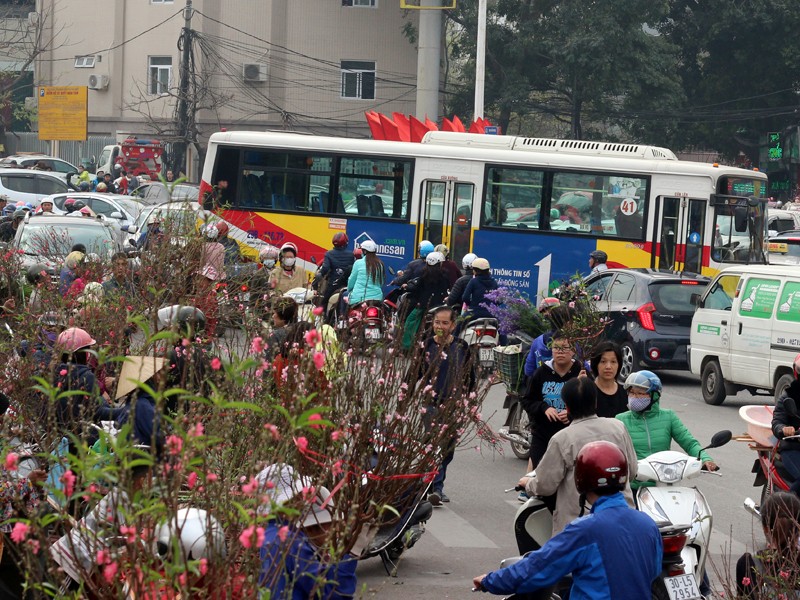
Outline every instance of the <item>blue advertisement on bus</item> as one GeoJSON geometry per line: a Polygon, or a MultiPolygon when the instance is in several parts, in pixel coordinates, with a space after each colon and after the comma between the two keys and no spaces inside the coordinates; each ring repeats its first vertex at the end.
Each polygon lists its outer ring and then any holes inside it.
{"type": "Polygon", "coordinates": [[[406,264],[415,258],[415,241],[416,229],[413,225],[388,221],[370,220],[361,220],[350,218],[346,222],[346,232],[354,248],[358,247],[362,242],[368,239],[374,241],[378,248],[377,254],[387,268],[387,282],[393,279],[389,269],[396,271],[402,270],[406,264]]]}

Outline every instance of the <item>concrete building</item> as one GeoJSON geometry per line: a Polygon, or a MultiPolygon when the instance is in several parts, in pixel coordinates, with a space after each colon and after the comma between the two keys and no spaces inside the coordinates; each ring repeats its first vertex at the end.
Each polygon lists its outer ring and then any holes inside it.
{"type": "MultiPolygon", "coordinates": [[[[363,111],[414,113],[416,87],[417,51],[403,30],[417,25],[417,11],[402,11],[398,0],[194,0],[192,17],[194,86],[191,93],[199,99],[196,120],[202,138],[220,129],[284,129],[351,136],[369,136],[363,111]]],[[[151,134],[171,128],[175,115],[181,57],[178,41],[184,24],[183,0],[38,0],[40,13],[53,15],[45,25],[45,42],[50,48],[36,64],[36,85],[89,85],[89,133],[98,135],[125,132],[151,134]]]]}

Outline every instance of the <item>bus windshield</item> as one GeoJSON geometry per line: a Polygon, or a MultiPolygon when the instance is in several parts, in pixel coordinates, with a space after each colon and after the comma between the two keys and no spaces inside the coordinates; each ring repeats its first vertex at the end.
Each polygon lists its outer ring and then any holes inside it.
{"type": "Polygon", "coordinates": [[[723,263],[729,262],[766,264],[765,238],[767,234],[766,203],[752,199],[729,199],[730,204],[715,205],[715,220],[714,241],[711,255],[714,260],[723,263]]]}

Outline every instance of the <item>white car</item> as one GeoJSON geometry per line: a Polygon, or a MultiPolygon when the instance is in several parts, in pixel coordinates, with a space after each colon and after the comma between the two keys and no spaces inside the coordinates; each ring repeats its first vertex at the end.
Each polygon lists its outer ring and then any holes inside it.
{"type": "Polygon", "coordinates": [[[54,174],[46,172],[12,168],[0,169],[0,193],[8,196],[12,202],[20,201],[33,204],[35,206],[39,204],[40,200],[46,196],[61,193],[66,193],[69,189],[65,181],[54,174]]]}
{"type": "Polygon", "coordinates": [[[41,154],[22,154],[9,156],[0,160],[0,167],[15,167],[14,162],[19,167],[29,169],[38,165],[45,167],[41,172],[47,172],[56,175],[66,183],[68,174],[72,173],[74,174],[78,173],[78,168],[70,163],[59,158],[41,154]]]}
{"type": "Polygon", "coordinates": [[[69,198],[82,201],[87,206],[97,215],[102,215],[121,228],[126,227],[133,224],[142,212],[150,206],[138,199],[123,195],[98,193],[94,192],[65,192],[46,197],[54,203],[55,212],[64,212],[64,203],[69,198]]]}

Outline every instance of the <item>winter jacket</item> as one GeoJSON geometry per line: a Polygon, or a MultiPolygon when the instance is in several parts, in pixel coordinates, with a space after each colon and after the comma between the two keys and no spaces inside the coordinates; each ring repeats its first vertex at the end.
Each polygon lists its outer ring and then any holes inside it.
{"type": "Polygon", "coordinates": [[[535,371],[545,362],[552,359],[552,351],[550,347],[553,332],[547,332],[534,339],[524,365],[524,372],[526,376],[532,376],[535,371]]]}
{"type": "Polygon", "coordinates": [[[475,378],[472,366],[470,349],[465,341],[457,338],[444,348],[437,343],[432,336],[426,340],[423,349],[424,358],[421,362],[418,378],[426,384],[433,386],[434,398],[442,402],[448,393],[467,394],[474,388],[475,378]]]}
{"type": "Polygon", "coordinates": [[[578,376],[582,368],[579,361],[574,360],[569,370],[562,376],[553,369],[553,359],[547,361],[535,371],[521,400],[521,404],[535,424],[535,430],[548,438],[565,427],[562,423],[550,421],[545,414],[546,410],[551,407],[559,411],[565,410],[566,406],[561,396],[561,391],[565,382],[578,376]]]}
{"type": "Polygon", "coordinates": [[[272,271],[270,278],[270,284],[275,284],[275,289],[278,293],[283,294],[294,288],[303,287],[307,286],[307,279],[305,270],[296,266],[291,271],[287,271],[278,263],[272,271]]]}
{"type": "Polygon", "coordinates": [[[391,282],[390,285],[399,287],[420,276],[426,263],[424,259],[419,258],[410,262],[405,268],[402,273],[391,282]]]}
{"type": "Polygon", "coordinates": [[[662,571],[662,541],[656,524],[649,516],[630,508],[621,493],[612,495],[599,498],[592,507],[591,514],[572,522],[559,534],[551,538],[541,549],[528,554],[516,564],[490,573],[483,579],[482,586],[493,594],[527,593],[552,586],[567,574],[572,573],[573,583],[570,596],[571,600],[639,600],[651,598],[651,583],[662,571]]]}
{"type": "Polygon", "coordinates": [[[164,441],[161,426],[161,417],[154,400],[150,395],[143,391],[139,391],[136,401],[127,405],[117,416],[116,421],[119,428],[132,419],[132,439],[136,444],[151,447],[155,444],[156,455],[161,455],[164,441]]]}
{"type": "MultiPolygon", "coordinates": [[[[629,481],[635,477],[637,470],[637,458],[629,435],[624,425],[615,419],[602,418],[595,415],[588,417],[575,419],[569,426],[553,435],[541,460],[536,467],[536,476],[530,479],[527,486],[528,495],[550,496],[557,493],[555,511],[553,515],[553,535],[559,533],[580,514],[579,496],[574,479],[574,466],[577,455],[586,443],[602,440],[616,444],[625,453],[629,466],[629,481]]],[[[634,507],[632,493],[629,485],[625,489],[624,494],[629,506],[634,507]]]]}
{"type": "MultiPolygon", "coordinates": [[[[700,457],[704,462],[713,460],[705,451],[701,452],[701,445],[683,424],[674,411],[660,408],[659,402],[654,402],[650,408],[642,413],[627,411],[615,417],[625,424],[639,460],[643,459],[657,452],[669,450],[673,439],[689,455],[695,457],[700,453],[700,457]]],[[[648,484],[632,481],[630,486],[634,489],[648,484]]]]}
{"type": "Polygon", "coordinates": [[[783,428],[787,426],[795,427],[796,433],[800,433],[800,411],[798,411],[798,404],[800,404],[800,380],[794,380],[784,391],[779,398],[775,405],[771,427],[774,435],[780,440],[779,450],[800,450],[800,442],[796,439],[788,440],[784,440],[783,428]]]}
{"type": "Polygon", "coordinates": [[[483,306],[485,294],[489,291],[497,289],[498,285],[496,281],[488,274],[474,275],[467,285],[462,298],[473,318],[490,318],[492,316],[488,309],[483,306]]]}
{"type": "Polygon", "coordinates": [[[449,284],[451,288],[462,275],[462,274],[456,263],[454,261],[447,259],[442,264],[441,268],[447,275],[449,284]]]}
{"type": "Polygon", "coordinates": [[[451,290],[446,300],[446,304],[449,306],[453,306],[460,310],[461,306],[463,303],[463,295],[467,285],[473,276],[471,269],[468,269],[464,275],[456,280],[456,282],[452,285],[451,290]]]}
{"type": "Polygon", "coordinates": [[[435,270],[427,271],[420,276],[413,285],[409,285],[408,303],[412,307],[420,308],[423,312],[443,304],[448,294],[449,284],[448,280],[445,274],[440,270],[435,270]]]}
{"type": "Polygon", "coordinates": [[[347,284],[349,295],[348,301],[351,306],[367,300],[383,300],[383,292],[382,287],[384,283],[382,276],[379,280],[374,279],[368,275],[366,261],[365,259],[358,259],[353,265],[347,284]]]}
{"type": "Polygon", "coordinates": [[[323,278],[327,278],[327,286],[326,291],[330,294],[345,285],[353,267],[355,260],[353,253],[346,248],[335,247],[326,252],[321,266],[316,275],[316,281],[320,282],[323,278]]]}

